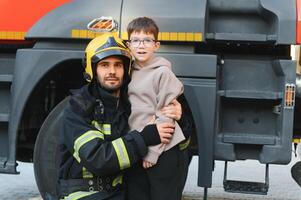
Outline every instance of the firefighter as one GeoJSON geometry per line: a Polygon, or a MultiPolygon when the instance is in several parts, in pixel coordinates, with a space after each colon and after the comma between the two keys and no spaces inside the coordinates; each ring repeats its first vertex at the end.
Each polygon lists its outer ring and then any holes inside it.
{"type": "MultiPolygon", "coordinates": [[[[141,132],[135,131],[128,132],[128,119],[130,112],[130,106],[127,95],[127,87],[130,80],[130,74],[131,56],[129,51],[121,39],[113,35],[108,33],[93,39],[86,48],[84,61],[86,78],[90,82],[78,90],[74,91],[69,100],[69,104],[64,111],[63,118],[63,124],[60,147],[61,159],[59,174],[59,199],[81,199],[90,200],[95,199],[102,200],[107,199],[111,200],[124,199],[124,175],[125,170],[144,157],[147,152],[148,146],[162,143],[168,143],[174,130],[174,125],[170,123],[154,124],[147,125],[141,132]]],[[[179,113],[177,109],[173,114],[179,113]]]]}

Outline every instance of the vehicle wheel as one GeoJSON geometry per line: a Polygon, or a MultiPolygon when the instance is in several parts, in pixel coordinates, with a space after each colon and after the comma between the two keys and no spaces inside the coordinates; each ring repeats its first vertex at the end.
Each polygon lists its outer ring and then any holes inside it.
{"type": "Polygon", "coordinates": [[[293,165],[291,169],[291,174],[293,178],[298,184],[301,188],[301,161],[299,161],[293,165]]]}
{"type": "Polygon", "coordinates": [[[33,159],[34,163],[34,170],[36,182],[40,193],[45,200],[47,195],[57,196],[57,185],[59,166],[60,162],[59,155],[59,144],[58,146],[59,138],[59,134],[61,129],[62,115],[63,111],[68,101],[68,97],[62,101],[53,109],[44,122],[40,130],[36,140],[33,159]]]}

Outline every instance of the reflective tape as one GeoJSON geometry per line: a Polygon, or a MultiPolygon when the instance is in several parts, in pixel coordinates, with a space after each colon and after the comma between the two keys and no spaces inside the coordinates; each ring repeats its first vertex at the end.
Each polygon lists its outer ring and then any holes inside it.
{"type": "Polygon", "coordinates": [[[93,178],[93,174],[90,172],[84,167],[82,169],[83,174],[83,178],[93,178]]]}
{"type": "Polygon", "coordinates": [[[96,120],[92,121],[92,124],[93,126],[104,134],[107,135],[111,135],[111,124],[100,124],[96,121],[94,121],[96,120]]]}
{"type": "Polygon", "coordinates": [[[0,31],[0,39],[9,40],[24,40],[24,39],[26,32],[22,32],[10,31],[0,31]]]}
{"type": "MultiPolygon", "coordinates": [[[[203,40],[203,33],[201,32],[159,32],[158,35],[158,40],[161,41],[171,41],[190,42],[202,42],[203,40]]],[[[91,39],[101,35],[105,33],[99,32],[94,32],[90,30],[78,29],[74,29],[72,30],[71,31],[71,36],[72,38],[76,38],[91,39]]],[[[126,32],[121,32],[121,39],[126,40],[128,40],[128,33],[126,32]]],[[[111,32],[116,36],[118,36],[118,32],[114,31],[115,32],[111,32]]]]}
{"type": "Polygon", "coordinates": [[[111,135],[111,125],[109,124],[103,124],[102,128],[103,126],[103,133],[106,135],[111,135]]]}
{"type": "Polygon", "coordinates": [[[119,184],[122,184],[123,179],[123,175],[119,175],[115,178],[114,179],[112,183],[113,188],[114,187],[119,184]]]}
{"type": "Polygon", "coordinates": [[[79,151],[82,146],[88,142],[96,138],[102,139],[102,140],[104,139],[104,135],[99,131],[93,130],[89,130],[91,131],[88,131],[75,140],[74,145],[74,153],[73,155],[75,159],[79,162],[80,162],[79,151]]]}
{"type": "Polygon", "coordinates": [[[99,191],[95,191],[85,192],[80,191],[78,192],[72,193],[69,195],[63,198],[62,200],[77,200],[84,197],[97,193],[99,191]]]}
{"type": "Polygon", "coordinates": [[[126,148],[124,143],[122,139],[123,138],[119,138],[113,141],[112,140],[112,144],[116,153],[119,163],[120,168],[121,170],[126,168],[130,167],[130,162],[126,148]]]}
{"type": "Polygon", "coordinates": [[[190,144],[190,140],[191,138],[190,137],[187,139],[188,140],[183,143],[180,143],[179,145],[179,149],[182,150],[186,149],[189,145],[190,144]]]}
{"type": "Polygon", "coordinates": [[[93,120],[92,123],[92,124],[97,130],[101,131],[101,127],[97,121],[93,120]]]}
{"type": "MultiPolygon", "coordinates": [[[[91,39],[96,37],[99,36],[103,35],[106,32],[94,32],[90,30],[78,29],[74,29],[72,30],[71,31],[71,37],[74,38],[89,38],[91,39]]],[[[112,34],[118,36],[118,32],[114,31],[113,33],[112,31],[112,34]]]]}

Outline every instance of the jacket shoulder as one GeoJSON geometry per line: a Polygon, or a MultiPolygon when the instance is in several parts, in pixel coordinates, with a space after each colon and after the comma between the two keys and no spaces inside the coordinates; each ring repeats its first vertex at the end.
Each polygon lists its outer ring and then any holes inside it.
{"type": "Polygon", "coordinates": [[[93,111],[95,104],[96,100],[94,96],[91,95],[88,89],[88,87],[87,85],[80,88],[81,89],[71,91],[71,96],[69,100],[70,109],[77,114],[81,115],[84,117],[86,117],[90,115],[93,111]]]}

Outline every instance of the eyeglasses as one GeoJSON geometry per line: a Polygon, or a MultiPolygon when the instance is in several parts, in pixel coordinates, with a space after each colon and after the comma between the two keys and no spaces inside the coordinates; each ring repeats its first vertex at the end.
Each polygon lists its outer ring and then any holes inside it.
{"type": "Polygon", "coordinates": [[[138,47],[142,42],[145,47],[150,47],[154,44],[155,40],[148,38],[146,38],[141,40],[139,39],[133,39],[129,41],[132,46],[136,48],[137,47],[138,47]]]}

